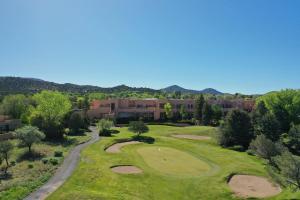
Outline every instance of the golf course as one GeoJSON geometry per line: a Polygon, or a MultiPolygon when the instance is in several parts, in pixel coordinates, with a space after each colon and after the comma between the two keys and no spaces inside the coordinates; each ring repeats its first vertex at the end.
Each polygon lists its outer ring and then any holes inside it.
{"type": "Polygon", "coordinates": [[[229,179],[235,175],[248,175],[250,176],[240,176],[249,182],[249,177],[257,177],[258,182],[254,184],[265,190],[257,198],[264,197],[268,199],[296,199],[300,196],[299,192],[295,193],[288,189],[282,188],[274,184],[265,187],[265,182],[272,182],[265,168],[264,161],[245,153],[222,148],[217,145],[214,139],[217,129],[212,127],[198,126],[181,127],[158,125],[149,125],[150,131],[142,135],[139,141],[130,141],[134,134],[128,131],[127,127],[115,128],[117,133],[110,137],[103,137],[97,142],[84,149],[81,153],[81,161],[70,178],[57,190],[46,199],[50,200],[65,199],[63,200],[120,199],[136,200],[141,199],[160,199],[185,200],[200,199],[206,200],[213,199],[240,199],[251,197],[255,191],[249,194],[242,188],[234,189],[235,185],[242,186],[243,182],[236,176],[235,183],[229,184],[229,179]],[[242,189],[240,194],[238,189],[242,189]]]}

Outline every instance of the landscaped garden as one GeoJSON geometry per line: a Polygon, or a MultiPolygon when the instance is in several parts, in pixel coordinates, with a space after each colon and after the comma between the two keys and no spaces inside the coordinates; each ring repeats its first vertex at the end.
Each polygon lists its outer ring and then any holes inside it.
{"type": "MultiPolygon", "coordinates": [[[[225,149],[216,144],[214,140],[216,129],[211,127],[198,126],[182,127],[178,127],[158,125],[150,125],[149,132],[140,136],[140,142],[128,143],[114,148],[120,151],[108,151],[108,148],[119,142],[128,142],[133,135],[126,127],[122,128],[115,128],[120,133],[115,134],[111,137],[103,137],[101,140],[82,151],[80,163],[73,174],[64,185],[47,198],[51,200],[62,199],[131,199],[239,199],[229,186],[228,181],[234,174],[247,175],[253,175],[270,179],[266,170],[265,162],[257,157],[249,155],[245,152],[241,152],[225,149]],[[187,137],[174,137],[174,135],[187,135],[187,137]],[[190,137],[189,135],[207,137],[190,137]]],[[[296,199],[300,196],[299,192],[294,193],[289,189],[283,188],[281,192],[279,188],[274,195],[266,199],[296,199]]],[[[264,183],[264,180],[256,182],[258,185],[264,183]]],[[[237,175],[235,179],[239,178],[237,175]]],[[[250,178],[241,176],[243,178],[250,178]]]]}

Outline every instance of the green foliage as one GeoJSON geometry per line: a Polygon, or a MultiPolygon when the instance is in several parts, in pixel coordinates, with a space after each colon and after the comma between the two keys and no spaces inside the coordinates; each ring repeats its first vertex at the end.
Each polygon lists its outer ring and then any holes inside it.
{"type": "Polygon", "coordinates": [[[263,101],[268,109],[272,112],[280,123],[282,132],[288,132],[292,123],[296,124],[300,123],[300,90],[296,90],[286,89],[288,90],[283,90],[279,92],[274,92],[267,94],[263,96],[258,99],[258,102],[263,101]]]}
{"type": "Polygon", "coordinates": [[[111,131],[110,130],[113,126],[114,125],[113,121],[106,119],[102,119],[97,123],[97,127],[99,131],[99,135],[102,136],[109,136],[111,135],[111,131]]]}
{"type": "Polygon", "coordinates": [[[287,136],[284,141],[285,144],[290,150],[292,152],[299,155],[300,153],[300,125],[293,125],[287,135],[287,136]]]}
{"type": "Polygon", "coordinates": [[[7,170],[9,166],[9,160],[11,152],[12,151],[14,147],[12,143],[10,141],[6,140],[7,141],[0,141],[0,156],[1,160],[5,160],[6,162],[5,175],[7,172],[7,170]]]}
{"type": "Polygon", "coordinates": [[[76,133],[80,131],[78,130],[85,128],[85,123],[84,118],[82,113],[77,112],[73,112],[71,115],[68,123],[69,127],[70,128],[72,133],[76,133]]]}
{"type": "Polygon", "coordinates": [[[275,141],[279,140],[281,133],[280,128],[280,124],[278,120],[276,118],[274,114],[270,113],[267,113],[256,119],[254,123],[254,131],[255,135],[257,135],[264,134],[267,138],[273,140],[271,141],[275,141]]]}
{"type": "Polygon", "coordinates": [[[195,109],[194,116],[195,120],[197,120],[199,125],[201,122],[202,124],[203,105],[204,107],[205,101],[204,96],[201,94],[200,96],[196,98],[195,105],[195,109]]]}
{"type": "Polygon", "coordinates": [[[57,158],[50,158],[49,160],[49,164],[50,163],[53,165],[57,165],[59,162],[57,158]]]}
{"type": "Polygon", "coordinates": [[[205,103],[202,110],[202,121],[203,125],[210,125],[212,124],[213,116],[214,115],[213,110],[211,105],[207,103],[205,103]]]}
{"type": "Polygon", "coordinates": [[[145,125],[145,123],[141,121],[131,121],[129,124],[128,130],[131,132],[136,133],[138,137],[139,136],[141,135],[139,134],[145,133],[149,131],[149,129],[147,125],[145,125]]]}
{"type": "Polygon", "coordinates": [[[279,143],[275,143],[271,141],[273,140],[268,139],[265,135],[261,134],[263,135],[258,135],[250,144],[249,149],[256,155],[262,158],[269,160],[273,157],[281,154],[284,149],[282,145],[279,143]]]}
{"type": "Polygon", "coordinates": [[[63,152],[61,151],[55,151],[54,153],[54,157],[63,157],[63,152]]]}
{"type": "Polygon", "coordinates": [[[101,100],[106,99],[106,94],[97,92],[98,93],[90,93],[88,96],[89,101],[96,100],[101,100]]]}
{"type": "Polygon", "coordinates": [[[28,164],[28,168],[31,169],[35,166],[32,164],[28,164]]]}
{"type": "Polygon", "coordinates": [[[253,134],[251,120],[249,116],[246,112],[239,110],[234,110],[230,111],[226,118],[224,123],[222,125],[221,123],[220,131],[217,138],[220,145],[224,147],[228,147],[236,145],[240,145],[244,147],[246,149],[248,146],[253,137],[253,134]]]}
{"type": "Polygon", "coordinates": [[[28,101],[25,95],[19,94],[17,95],[11,95],[5,96],[2,102],[1,108],[0,109],[3,114],[11,116],[12,118],[19,119],[23,116],[22,115],[26,113],[28,105],[28,101]]]}
{"type": "Polygon", "coordinates": [[[169,120],[170,119],[173,117],[172,105],[170,103],[166,103],[164,106],[164,110],[166,114],[166,116],[169,120]]]}
{"type": "Polygon", "coordinates": [[[45,164],[47,164],[49,160],[48,158],[42,158],[42,162],[45,164]]]}
{"type": "Polygon", "coordinates": [[[38,143],[39,142],[43,139],[45,138],[45,134],[40,131],[39,130],[37,127],[29,126],[25,126],[16,130],[16,134],[17,138],[21,141],[21,144],[27,146],[30,153],[31,153],[31,148],[34,143],[38,143]]]}
{"type": "Polygon", "coordinates": [[[300,157],[292,155],[293,154],[287,151],[280,155],[272,158],[272,164],[269,168],[270,175],[278,182],[285,186],[289,186],[296,190],[300,190],[300,157]]]}
{"type": "Polygon", "coordinates": [[[219,125],[220,121],[221,120],[223,115],[222,108],[218,105],[212,105],[213,115],[212,124],[215,125],[219,125]]]}
{"type": "Polygon", "coordinates": [[[38,126],[45,133],[47,138],[52,138],[56,139],[58,138],[62,138],[63,132],[62,122],[66,114],[70,111],[71,107],[70,101],[68,97],[59,92],[47,91],[42,91],[42,92],[34,95],[33,98],[37,105],[31,112],[31,124],[38,126]]]}
{"type": "Polygon", "coordinates": [[[184,120],[188,118],[188,114],[184,105],[181,105],[180,110],[180,115],[182,120],[184,120]]]}

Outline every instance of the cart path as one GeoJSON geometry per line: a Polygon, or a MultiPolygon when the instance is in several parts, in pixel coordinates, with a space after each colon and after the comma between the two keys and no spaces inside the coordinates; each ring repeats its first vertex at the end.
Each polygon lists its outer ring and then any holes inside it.
{"type": "Polygon", "coordinates": [[[23,200],[42,200],[46,199],[46,198],[63,184],[72,173],[76,167],[80,159],[80,153],[82,149],[93,143],[94,143],[99,140],[98,130],[94,127],[90,127],[91,133],[92,138],[88,141],[84,143],[80,144],[72,149],[68,155],[64,160],[63,163],[58,169],[55,174],[51,177],[49,181],[32,193],[23,200]]]}

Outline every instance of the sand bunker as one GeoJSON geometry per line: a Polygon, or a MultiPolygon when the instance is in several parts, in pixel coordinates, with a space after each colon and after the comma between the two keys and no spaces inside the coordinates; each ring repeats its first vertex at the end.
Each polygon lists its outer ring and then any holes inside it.
{"type": "Polygon", "coordinates": [[[281,188],[280,187],[273,184],[265,178],[256,176],[244,175],[234,175],[230,180],[228,184],[237,196],[244,198],[252,197],[257,198],[262,198],[267,197],[274,196],[280,193],[281,192],[281,188]]]}
{"type": "Polygon", "coordinates": [[[172,135],[173,137],[180,138],[188,139],[197,140],[208,140],[212,138],[208,136],[189,135],[172,135]]]}
{"type": "Polygon", "coordinates": [[[122,151],[120,149],[124,146],[128,145],[142,143],[138,141],[128,141],[130,142],[117,143],[107,148],[105,151],[109,153],[118,153],[122,151]]]}
{"type": "Polygon", "coordinates": [[[134,166],[115,166],[117,167],[112,167],[111,170],[116,173],[123,174],[138,174],[144,172],[141,169],[134,166]]]}

